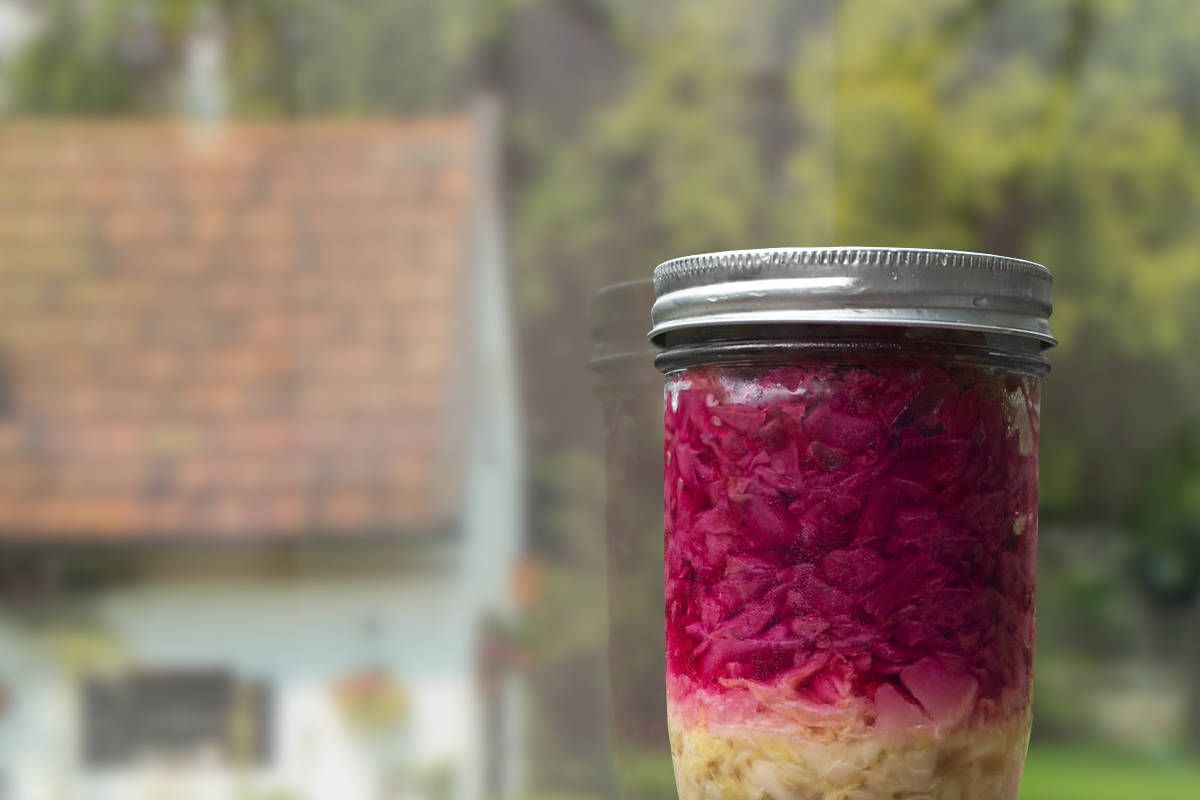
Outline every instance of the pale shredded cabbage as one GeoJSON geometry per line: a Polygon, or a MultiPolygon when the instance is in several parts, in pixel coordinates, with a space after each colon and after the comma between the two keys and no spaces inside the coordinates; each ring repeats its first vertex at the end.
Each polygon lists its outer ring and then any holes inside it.
{"type": "Polygon", "coordinates": [[[1030,729],[1030,716],[1021,715],[1011,721],[937,736],[926,730],[915,730],[903,740],[885,740],[868,735],[836,740],[789,737],[748,727],[723,728],[671,726],[671,742],[679,800],[1016,800],[1030,729]]]}

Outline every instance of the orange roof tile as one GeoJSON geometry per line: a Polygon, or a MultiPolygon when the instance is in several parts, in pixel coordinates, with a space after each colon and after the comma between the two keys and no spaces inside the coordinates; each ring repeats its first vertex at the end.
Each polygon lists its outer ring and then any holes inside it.
{"type": "Polygon", "coordinates": [[[468,263],[474,129],[466,119],[232,125],[207,138],[161,122],[11,122],[0,125],[0,541],[329,536],[443,530],[455,516],[461,457],[454,440],[463,423],[453,389],[461,358],[461,286],[468,263]]]}

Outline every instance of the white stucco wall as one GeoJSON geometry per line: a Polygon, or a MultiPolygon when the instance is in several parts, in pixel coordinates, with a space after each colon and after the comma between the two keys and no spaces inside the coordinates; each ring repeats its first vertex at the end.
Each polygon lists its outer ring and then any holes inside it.
{"type": "Polygon", "coordinates": [[[35,644],[28,629],[3,620],[0,624],[0,680],[6,692],[6,706],[0,721],[0,775],[4,782],[0,788],[6,797],[35,800],[52,798],[57,787],[55,777],[69,767],[66,753],[56,746],[70,725],[65,706],[62,677],[55,664],[35,644]]]}

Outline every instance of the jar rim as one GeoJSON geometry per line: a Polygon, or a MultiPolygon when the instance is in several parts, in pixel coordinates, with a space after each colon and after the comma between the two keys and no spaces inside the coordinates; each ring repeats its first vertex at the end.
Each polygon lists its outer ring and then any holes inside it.
{"type": "Polygon", "coordinates": [[[955,361],[1000,368],[1041,378],[1051,369],[1042,349],[1033,340],[1000,334],[972,335],[954,331],[924,331],[916,338],[906,337],[904,329],[861,329],[848,335],[822,335],[817,325],[802,329],[773,328],[774,335],[758,338],[729,336],[712,340],[696,339],[673,343],[661,351],[655,359],[656,369],[667,374],[702,366],[746,366],[771,365],[798,360],[849,363],[887,359],[955,361]]]}

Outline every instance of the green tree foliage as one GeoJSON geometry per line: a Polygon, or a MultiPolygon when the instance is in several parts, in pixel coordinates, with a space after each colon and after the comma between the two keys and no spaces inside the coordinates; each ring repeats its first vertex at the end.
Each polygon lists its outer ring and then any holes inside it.
{"type": "Polygon", "coordinates": [[[18,113],[162,114],[177,109],[188,35],[200,24],[210,21],[221,29],[226,46],[230,112],[239,117],[426,112],[461,104],[464,72],[475,43],[495,30],[511,2],[489,3],[484,0],[356,0],[351,4],[314,0],[106,0],[88,4],[66,0],[33,3],[43,18],[43,31],[17,62],[13,76],[12,104],[18,113]]]}
{"type": "Polygon", "coordinates": [[[1167,603],[1190,605],[1195,602],[1200,586],[1200,426],[1193,424],[1182,427],[1176,439],[1150,466],[1136,512],[1136,523],[1143,535],[1139,539],[1137,552],[1138,572],[1146,589],[1155,597],[1167,603]]]}
{"type": "Polygon", "coordinates": [[[1200,663],[1200,642],[1189,632],[1195,627],[1197,603],[1200,599],[1200,422],[1194,417],[1178,428],[1174,441],[1159,453],[1147,470],[1132,520],[1139,535],[1134,542],[1133,557],[1134,571],[1144,595],[1156,606],[1153,628],[1157,635],[1159,649],[1189,665],[1191,700],[1188,705],[1187,728],[1192,746],[1200,745],[1200,686],[1195,665],[1200,663]]]}

